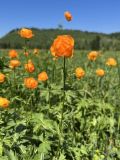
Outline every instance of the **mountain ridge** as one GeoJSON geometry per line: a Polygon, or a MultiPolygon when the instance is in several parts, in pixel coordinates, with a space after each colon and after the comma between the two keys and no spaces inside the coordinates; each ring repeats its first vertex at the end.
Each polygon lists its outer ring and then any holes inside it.
{"type": "MultiPolygon", "coordinates": [[[[120,32],[111,33],[111,34],[95,32],[91,32],[79,30],[67,29],[54,28],[46,29],[42,29],[33,27],[29,28],[32,29],[33,33],[35,36],[30,40],[29,45],[30,48],[43,48],[48,49],[51,45],[53,41],[57,36],[57,35],[70,34],[75,40],[75,48],[78,49],[92,49],[92,46],[93,42],[98,43],[97,41],[99,41],[100,45],[100,49],[104,49],[109,50],[113,49],[118,50],[120,49],[120,41],[119,43],[120,37],[120,32]]],[[[24,41],[18,34],[18,30],[19,32],[20,28],[15,28],[17,29],[13,29],[4,36],[0,38],[0,48],[22,48],[24,45],[24,41]]]]}

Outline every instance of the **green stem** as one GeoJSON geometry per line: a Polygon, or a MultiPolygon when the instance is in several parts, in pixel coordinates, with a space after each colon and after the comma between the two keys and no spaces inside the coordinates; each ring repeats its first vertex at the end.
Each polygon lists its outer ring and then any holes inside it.
{"type": "Polygon", "coordinates": [[[102,81],[103,77],[99,77],[98,84],[98,89],[100,97],[101,99],[102,95],[102,81]]]}
{"type": "MultiPolygon", "coordinates": [[[[25,54],[28,50],[28,40],[25,39],[25,45],[24,52],[25,54]]],[[[30,55],[26,56],[26,62],[28,63],[29,58],[27,57],[30,55]]]]}
{"type": "Polygon", "coordinates": [[[53,70],[52,81],[54,84],[55,76],[55,61],[53,64],[53,70]]]}
{"type": "Polygon", "coordinates": [[[62,133],[63,123],[62,125],[63,121],[63,113],[65,102],[65,97],[66,83],[66,63],[65,58],[64,56],[64,60],[63,71],[63,104],[61,112],[61,117],[60,130],[62,133]]]}
{"type": "Polygon", "coordinates": [[[49,104],[48,116],[49,118],[49,112],[51,108],[51,98],[50,100],[51,96],[51,90],[50,86],[48,82],[46,82],[48,90],[48,92],[49,96],[48,94],[49,98],[48,102],[49,104]]]}
{"type": "Polygon", "coordinates": [[[16,79],[15,68],[13,70],[14,82],[14,89],[16,92],[16,79]]]}
{"type": "Polygon", "coordinates": [[[62,143],[61,140],[63,136],[63,118],[64,110],[65,102],[65,98],[66,84],[66,60],[64,56],[63,67],[63,103],[61,111],[61,118],[60,125],[59,129],[60,127],[60,132],[59,145],[59,155],[61,151],[61,147],[62,143]]]}
{"type": "Polygon", "coordinates": [[[75,147],[76,143],[76,134],[74,126],[75,128],[75,123],[74,114],[72,117],[72,121],[73,127],[72,125],[73,138],[73,144],[75,147]]]}
{"type": "Polygon", "coordinates": [[[51,95],[50,88],[49,89],[49,110],[51,107],[51,103],[50,99],[51,95]]]}
{"type": "Polygon", "coordinates": [[[118,63],[118,70],[119,82],[119,86],[120,84],[120,67],[118,63]]]}
{"type": "Polygon", "coordinates": [[[66,88],[65,87],[66,83],[65,85],[66,81],[66,60],[64,56],[64,65],[63,69],[64,81],[64,89],[63,87],[64,91],[64,100],[65,98],[65,90],[66,88]]]}

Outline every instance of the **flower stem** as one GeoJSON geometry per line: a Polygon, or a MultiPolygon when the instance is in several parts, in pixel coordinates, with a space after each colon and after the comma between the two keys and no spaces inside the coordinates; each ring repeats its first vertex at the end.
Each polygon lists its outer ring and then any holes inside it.
{"type": "Polygon", "coordinates": [[[55,76],[55,63],[54,61],[53,66],[52,77],[52,81],[54,84],[55,76]]]}
{"type": "Polygon", "coordinates": [[[13,70],[14,82],[14,89],[16,92],[15,88],[16,90],[16,79],[15,68],[13,70]]]}
{"type": "Polygon", "coordinates": [[[59,125],[60,132],[59,145],[59,154],[61,152],[61,148],[63,137],[63,118],[64,114],[63,116],[64,112],[65,100],[66,83],[66,60],[64,56],[63,65],[63,103],[61,111],[61,116],[60,127],[59,125]]]}
{"type": "Polygon", "coordinates": [[[64,60],[63,71],[63,104],[61,112],[61,117],[60,130],[62,131],[63,126],[62,122],[63,124],[63,113],[65,102],[65,97],[66,83],[66,61],[64,56],[64,60]]]}

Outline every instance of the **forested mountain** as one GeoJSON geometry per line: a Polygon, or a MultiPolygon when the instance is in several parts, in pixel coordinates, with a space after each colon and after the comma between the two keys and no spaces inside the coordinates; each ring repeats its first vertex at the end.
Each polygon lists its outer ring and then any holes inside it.
{"type": "MultiPolygon", "coordinates": [[[[73,36],[75,40],[75,48],[78,49],[82,49],[89,50],[93,49],[98,50],[96,49],[107,50],[120,50],[120,33],[105,34],[101,33],[90,32],[77,30],[58,29],[44,29],[30,28],[32,29],[35,36],[29,41],[29,46],[30,48],[34,48],[49,49],[54,39],[58,35],[64,34],[68,34],[73,36]]],[[[18,34],[19,29],[15,29],[11,31],[3,37],[1,37],[0,42],[0,48],[14,48],[19,49],[23,47],[25,42],[24,41],[18,34]]]]}

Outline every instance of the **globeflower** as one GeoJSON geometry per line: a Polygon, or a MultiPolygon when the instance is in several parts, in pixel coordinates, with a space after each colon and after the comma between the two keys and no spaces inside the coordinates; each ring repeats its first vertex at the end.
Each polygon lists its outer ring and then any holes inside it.
{"type": "Polygon", "coordinates": [[[51,52],[53,56],[58,57],[67,57],[65,58],[73,56],[74,46],[74,39],[69,35],[61,35],[57,37],[54,41],[50,49],[51,52]]]}
{"type": "Polygon", "coordinates": [[[38,81],[44,81],[48,80],[48,76],[46,72],[44,71],[42,72],[38,75],[38,81]]]}
{"type": "Polygon", "coordinates": [[[111,66],[116,66],[117,65],[117,61],[113,58],[108,58],[106,62],[106,65],[111,66]]]}
{"type": "Polygon", "coordinates": [[[29,54],[29,52],[24,52],[24,54],[27,58],[29,54]]]}
{"type": "Polygon", "coordinates": [[[92,61],[95,61],[99,55],[99,52],[95,51],[91,51],[88,55],[88,59],[92,61]]]}
{"type": "Polygon", "coordinates": [[[34,35],[31,29],[23,28],[19,31],[19,34],[22,38],[31,39],[34,35]]]}
{"type": "Polygon", "coordinates": [[[18,60],[11,60],[9,64],[9,67],[13,69],[19,66],[20,66],[20,61],[18,60]]]}
{"type": "Polygon", "coordinates": [[[85,72],[81,67],[77,67],[79,68],[76,68],[75,73],[76,77],[79,79],[80,79],[85,76],[85,72]]]}
{"type": "Polygon", "coordinates": [[[38,84],[38,83],[34,78],[30,77],[29,78],[25,78],[24,80],[24,84],[26,88],[30,89],[34,89],[37,88],[38,84]]]}
{"type": "Polygon", "coordinates": [[[36,56],[39,52],[39,49],[35,48],[33,52],[36,56]]]}
{"type": "Polygon", "coordinates": [[[18,57],[18,54],[16,50],[10,50],[9,52],[9,56],[10,58],[14,58],[18,57]]]}
{"type": "Polygon", "coordinates": [[[5,80],[5,75],[1,73],[0,74],[0,83],[3,83],[5,80]]]}
{"type": "Polygon", "coordinates": [[[34,72],[35,68],[34,65],[30,59],[26,65],[25,63],[25,70],[30,73],[34,72]]]}
{"type": "Polygon", "coordinates": [[[72,20],[72,16],[70,12],[68,11],[67,10],[64,14],[65,17],[67,21],[71,21],[72,20]]]}
{"type": "Polygon", "coordinates": [[[103,77],[105,75],[105,71],[102,69],[97,69],[96,71],[96,75],[100,77],[103,77]]]}
{"type": "Polygon", "coordinates": [[[0,97],[0,107],[4,108],[8,108],[10,103],[11,102],[7,99],[2,97],[0,97]]]}

